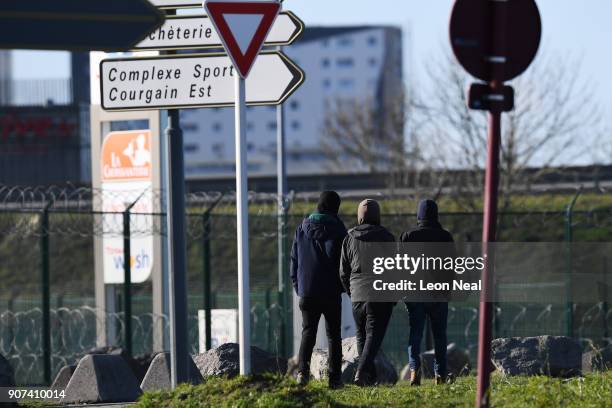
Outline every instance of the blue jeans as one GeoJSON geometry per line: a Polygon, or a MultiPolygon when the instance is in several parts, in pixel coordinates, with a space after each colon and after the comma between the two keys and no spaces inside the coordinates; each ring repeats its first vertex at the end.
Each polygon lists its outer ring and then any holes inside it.
{"type": "Polygon", "coordinates": [[[421,364],[421,345],[426,318],[429,316],[434,340],[435,362],[434,360],[434,374],[444,377],[447,373],[447,358],[446,354],[447,344],[447,334],[448,302],[419,303],[405,303],[409,314],[409,322],[410,328],[408,354],[409,354],[409,366],[412,371],[420,370],[421,364]]]}

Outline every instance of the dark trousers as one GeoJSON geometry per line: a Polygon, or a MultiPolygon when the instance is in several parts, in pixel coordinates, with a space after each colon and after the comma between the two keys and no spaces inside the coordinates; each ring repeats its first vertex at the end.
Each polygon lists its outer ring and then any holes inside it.
{"type": "Polygon", "coordinates": [[[409,366],[412,371],[418,370],[421,366],[420,353],[421,344],[426,319],[429,315],[434,341],[434,349],[435,353],[434,374],[444,377],[447,373],[447,358],[446,354],[447,346],[447,332],[448,302],[414,303],[406,303],[409,315],[410,330],[408,351],[409,355],[409,366]]]}
{"type": "Polygon", "coordinates": [[[359,357],[359,364],[357,370],[358,375],[366,374],[372,381],[376,381],[376,372],[374,360],[382,344],[392,313],[395,303],[369,302],[354,302],[352,306],[354,319],[356,324],[356,334],[359,357]]]}
{"type": "Polygon", "coordinates": [[[341,376],[342,346],[341,333],[341,296],[335,298],[323,298],[303,297],[299,299],[299,305],[302,315],[302,335],[300,348],[298,356],[298,371],[309,376],[312,353],[316,342],[317,331],[321,315],[325,317],[327,335],[329,346],[328,370],[329,378],[333,380],[339,380],[341,376]]]}

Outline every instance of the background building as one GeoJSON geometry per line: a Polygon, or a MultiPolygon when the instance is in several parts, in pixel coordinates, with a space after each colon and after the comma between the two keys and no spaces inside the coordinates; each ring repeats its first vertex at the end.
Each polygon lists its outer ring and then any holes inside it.
{"type": "MultiPolygon", "coordinates": [[[[288,175],[314,177],[334,173],[341,173],[343,169],[332,166],[321,148],[321,141],[328,104],[339,98],[356,99],[374,98],[382,100],[386,92],[393,92],[403,88],[402,73],[402,29],[388,26],[349,26],[345,27],[309,27],[294,45],[284,48],[284,52],[306,72],[306,81],[285,104],[285,121],[288,175]]],[[[182,126],[184,132],[186,172],[188,179],[232,179],[235,173],[234,144],[234,113],[232,108],[217,109],[181,110],[182,126]]],[[[247,141],[249,176],[253,178],[275,175],[276,166],[276,106],[266,107],[249,107],[247,113],[247,141]]]]}

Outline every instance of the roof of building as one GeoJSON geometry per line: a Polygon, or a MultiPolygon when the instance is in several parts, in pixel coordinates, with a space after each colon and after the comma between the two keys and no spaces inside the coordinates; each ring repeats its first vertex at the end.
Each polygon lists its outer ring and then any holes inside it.
{"type": "Polygon", "coordinates": [[[296,43],[303,43],[340,35],[366,30],[375,29],[383,29],[396,28],[391,26],[360,25],[356,25],[354,26],[332,26],[328,27],[320,26],[312,26],[306,27],[303,33],[296,43]]]}

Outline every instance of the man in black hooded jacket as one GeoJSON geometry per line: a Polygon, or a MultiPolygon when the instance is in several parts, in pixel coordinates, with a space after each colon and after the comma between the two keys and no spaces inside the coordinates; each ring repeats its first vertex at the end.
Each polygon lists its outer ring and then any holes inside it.
{"type": "MultiPolygon", "coordinates": [[[[376,383],[376,372],[374,360],[382,344],[395,303],[383,302],[352,302],[353,314],[356,325],[356,333],[359,358],[359,364],[355,376],[355,383],[359,386],[368,386],[376,383]]],[[[380,224],[380,206],[375,200],[366,199],[359,204],[358,211],[358,226],[350,230],[343,243],[340,270],[340,275],[345,291],[350,295],[352,286],[357,287],[359,281],[367,278],[362,273],[360,263],[360,250],[362,242],[395,242],[394,236],[380,224]]]]}
{"type": "MultiPolygon", "coordinates": [[[[416,386],[421,384],[421,370],[420,349],[426,318],[430,319],[434,343],[435,358],[434,367],[435,383],[440,384],[446,381],[447,370],[446,363],[448,302],[431,301],[433,302],[407,302],[406,306],[409,314],[410,333],[409,338],[409,365],[411,373],[410,384],[416,386]]],[[[431,242],[454,242],[452,235],[441,226],[438,219],[438,207],[434,200],[423,200],[418,203],[417,216],[417,229],[401,235],[400,242],[426,243],[431,242]]]]}
{"type": "Polygon", "coordinates": [[[299,298],[299,306],[302,314],[303,326],[301,343],[298,355],[298,384],[305,385],[310,379],[310,362],[316,339],[318,326],[321,315],[325,317],[329,348],[328,375],[330,388],[337,388],[341,386],[341,363],[342,357],[341,334],[341,296],[343,289],[338,274],[342,241],[347,233],[345,226],[338,216],[341,199],[335,191],[325,191],[321,194],[316,212],[310,215],[297,227],[291,253],[291,275],[294,289],[299,298]]]}

